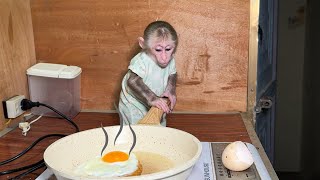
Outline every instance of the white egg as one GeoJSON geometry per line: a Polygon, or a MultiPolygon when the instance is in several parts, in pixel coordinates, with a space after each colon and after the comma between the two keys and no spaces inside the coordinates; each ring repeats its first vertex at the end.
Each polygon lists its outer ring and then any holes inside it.
{"type": "Polygon", "coordinates": [[[242,171],[247,169],[252,165],[254,161],[252,155],[245,144],[243,142],[239,141],[234,141],[236,142],[231,143],[228,145],[227,145],[222,154],[222,161],[224,166],[229,169],[233,171],[242,171]]]}
{"type": "Polygon", "coordinates": [[[99,156],[96,157],[79,165],[79,166],[75,168],[74,173],[81,176],[88,176],[103,177],[118,177],[127,175],[131,174],[138,169],[138,161],[136,157],[133,153],[131,153],[128,160],[124,161],[110,163],[103,161],[101,157],[99,156]]]}

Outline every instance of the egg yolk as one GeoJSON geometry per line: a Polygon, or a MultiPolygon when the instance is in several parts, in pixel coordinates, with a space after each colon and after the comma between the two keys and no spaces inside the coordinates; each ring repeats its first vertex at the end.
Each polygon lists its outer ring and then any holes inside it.
{"type": "Polygon", "coordinates": [[[110,152],[104,155],[102,159],[105,162],[111,163],[116,162],[124,161],[128,160],[129,157],[128,154],[121,151],[114,151],[110,152]]]}

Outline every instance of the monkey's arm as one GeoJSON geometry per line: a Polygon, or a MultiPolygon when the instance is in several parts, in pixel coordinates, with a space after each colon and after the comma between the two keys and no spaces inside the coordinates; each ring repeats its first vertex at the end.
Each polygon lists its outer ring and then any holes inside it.
{"type": "Polygon", "coordinates": [[[160,96],[163,97],[168,97],[170,101],[170,112],[173,109],[176,103],[176,86],[177,74],[174,74],[170,75],[168,79],[168,83],[164,93],[160,96]]]}
{"type": "Polygon", "coordinates": [[[127,83],[128,87],[132,90],[134,94],[140,101],[149,106],[153,106],[158,107],[158,108],[163,110],[165,113],[169,113],[170,111],[170,109],[166,103],[165,99],[159,97],[152,91],[150,89],[143,81],[141,77],[140,77],[136,74],[132,72],[131,73],[127,81],[127,83]]]}

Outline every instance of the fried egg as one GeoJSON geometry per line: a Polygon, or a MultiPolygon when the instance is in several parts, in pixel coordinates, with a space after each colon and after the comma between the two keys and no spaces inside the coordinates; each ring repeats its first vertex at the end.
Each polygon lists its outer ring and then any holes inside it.
{"type": "Polygon", "coordinates": [[[121,151],[113,151],[106,154],[102,157],[98,156],[83,163],[78,166],[74,169],[75,174],[80,175],[102,177],[117,177],[129,175],[136,171],[138,167],[138,161],[135,155],[136,154],[131,153],[130,156],[126,153],[121,151]]]}

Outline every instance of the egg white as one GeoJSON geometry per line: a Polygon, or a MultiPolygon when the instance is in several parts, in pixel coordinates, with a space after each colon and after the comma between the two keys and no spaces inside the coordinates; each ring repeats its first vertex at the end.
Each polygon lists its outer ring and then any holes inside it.
{"type": "Polygon", "coordinates": [[[138,169],[138,161],[136,157],[133,153],[131,153],[128,160],[127,161],[115,162],[112,163],[104,162],[100,156],[98,156],[85,162],[81,164],[75,168],[74,173],[81,176],[86,176],[107,177],[118,177],[131,174],[138,169]]]}

